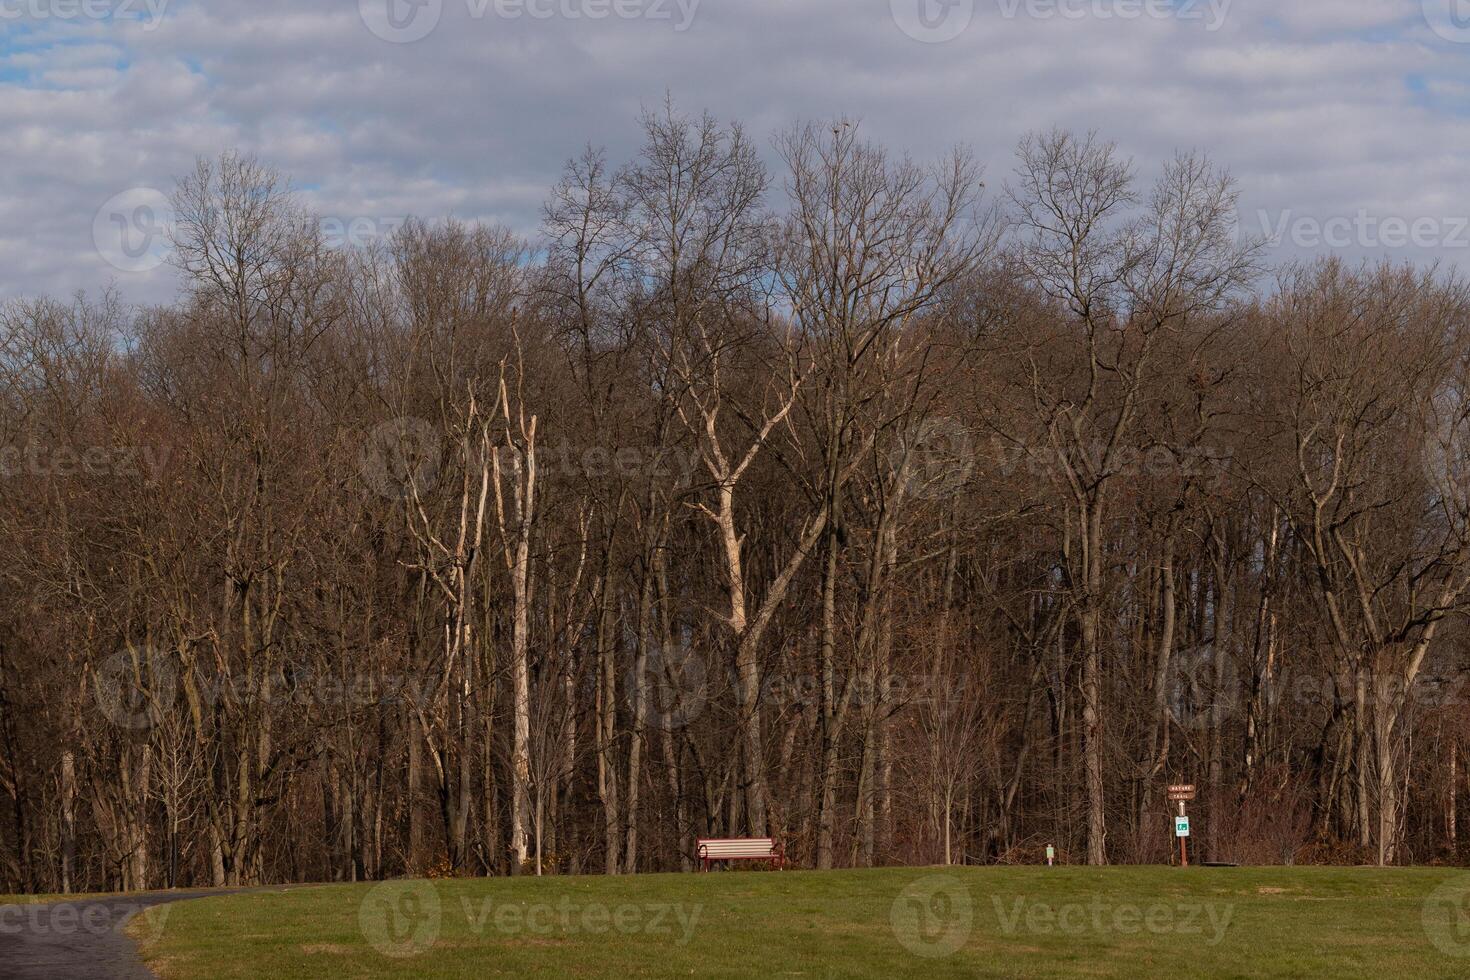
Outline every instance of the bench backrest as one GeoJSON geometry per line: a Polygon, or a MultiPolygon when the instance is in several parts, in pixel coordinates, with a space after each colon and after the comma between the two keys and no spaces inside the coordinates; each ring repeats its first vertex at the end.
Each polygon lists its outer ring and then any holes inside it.
{"type": "Polygon", "coordinates": [[[707,859],[765,858],[774,856],[776,849],[775,840],[768,838],[756,839],[706,839],[698,841],[697,853],[699,857],[707,859]]]}

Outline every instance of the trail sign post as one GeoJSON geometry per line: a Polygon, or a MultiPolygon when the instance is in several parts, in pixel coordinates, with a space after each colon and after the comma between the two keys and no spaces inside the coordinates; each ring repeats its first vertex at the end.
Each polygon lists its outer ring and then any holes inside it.
{"type": "Polygon", "coordinates": [[[1188,868],[1187,839],[1190,835],[1190,823],[1185,811],[1185,803],[1196,798],[1196,788],[1194,784],[1176,784],[1168,786],[1167,797],[1169,801],[1178,803],[1179,812],[1175,820],[1175,835],[1179,843],[1181,867],[1188,868]]]}
{"type": "Polygon", "coordinates": [[[1055,857],[1055,851],[1054,846],[1049,844],[1046,848],[1046,858],[1048,866],[1053,866],[1055,857]]]}

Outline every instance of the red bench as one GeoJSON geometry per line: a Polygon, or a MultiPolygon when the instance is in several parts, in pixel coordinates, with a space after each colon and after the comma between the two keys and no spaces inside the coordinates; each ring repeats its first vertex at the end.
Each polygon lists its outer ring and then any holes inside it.
{"type": "Polygon", "coordinates": [[[784,870],[786,863],[783,845],[769,838],[753,839],[698,839],[697,844],[697,855],[701,862],[701,870],[708,872],[716,862],[746,860],[769,861],[779,870],[784,870]]]}

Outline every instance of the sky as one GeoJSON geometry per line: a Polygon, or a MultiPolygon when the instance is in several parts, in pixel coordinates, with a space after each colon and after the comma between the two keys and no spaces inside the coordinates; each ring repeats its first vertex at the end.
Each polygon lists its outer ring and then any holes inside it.
{"type": "Polygon", "coordinates": [[[1146,182],[1177,149],[1202,150],[1237,176],[1242,230],[1269,238],[1272,262],[1326,254],[1470,267],[1470,0],[0,0],[0,298],[116,288],[132,303],[166,302],[179,291],[178,274],[167,261],[168,193],[198,157],[238,148],[287,173],[331,240],[353,244],[390,232],[406,215],[496,222],[534,238],[544,195],[567,161],[590,142],[622,161],[638,148],[638,113],[670,96],[683,109],[743,123],[776,168],[770,137],[797,121],[858,117],[868,137],[923,159],[967,143],[986,165],[988,187],[999,188],[1013,168],[1015,144],[1027,131],[1063,127],[1113,139],[1146,182]]]}

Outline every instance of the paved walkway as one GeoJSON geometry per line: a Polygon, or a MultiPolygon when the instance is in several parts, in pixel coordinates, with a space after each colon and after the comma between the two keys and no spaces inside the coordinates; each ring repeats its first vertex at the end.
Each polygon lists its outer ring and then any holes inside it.
{"type": "MultiPolygon", "coordinates": [[[[154,980],[154,976],[142,963],[132,942],[120,929],[130,916],[152,907],[179,901],[230,893],[236,890],[143,893],[129,896],[89,898],[79,896],[76,900],[25,905],[0,905],[0,976],[12,980],[154,980]]],[[[167,924],[167,908],[151,914],[149,928],[161,929],[167,924]]]]}

